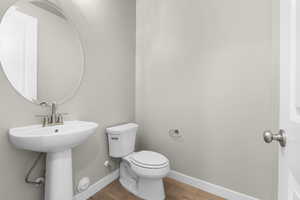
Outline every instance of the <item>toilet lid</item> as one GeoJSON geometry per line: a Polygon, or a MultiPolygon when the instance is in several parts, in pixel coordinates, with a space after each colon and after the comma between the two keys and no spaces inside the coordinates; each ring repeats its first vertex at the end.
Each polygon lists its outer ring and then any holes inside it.
{"type": "Polygon", "coordinates": [[[160,166],[165,165],[169,162],[167,158],[163,155],[162,154],[150,151],[142,151],[138,152],[133,155],[132,156],[132,160],[138,164],[150,166],[160,166]]]}

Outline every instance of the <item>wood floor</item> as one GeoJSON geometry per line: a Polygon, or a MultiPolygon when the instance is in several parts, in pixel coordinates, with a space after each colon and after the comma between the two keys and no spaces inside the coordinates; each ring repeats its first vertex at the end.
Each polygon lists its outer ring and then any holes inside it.
{"type": "MultiPolygon", "coordinates": [[[[224,199],[219,197],[208,193],[188,185],[178,182],[173,179],[168,178],[164,178],[164,182],[166,194],[166,199],[169,200],[226,200],[224,199]]],[[[118,180],[117,180],[112,183],[99,192],[94,196],[89,199],[90,200],[140,200],[142,199],[136,197],[121,186],[118,180]]]]}

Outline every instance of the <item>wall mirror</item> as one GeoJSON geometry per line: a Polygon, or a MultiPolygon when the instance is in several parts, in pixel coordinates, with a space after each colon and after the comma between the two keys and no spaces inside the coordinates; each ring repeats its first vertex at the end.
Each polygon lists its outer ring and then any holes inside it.
{"type": "Polygon", "coordinates": [[[53,2],[48,0],[19,0],[8,9],[2,18],[0,26],[0,63],[7,78],[16,91],[29,101],[38,104],[44,101],[51,102],[63,103],[72,97],[78,89],[83,75],[84,61],[84,53],[79,35],[72,23],[65,15],[61,8],[53,2]]]}

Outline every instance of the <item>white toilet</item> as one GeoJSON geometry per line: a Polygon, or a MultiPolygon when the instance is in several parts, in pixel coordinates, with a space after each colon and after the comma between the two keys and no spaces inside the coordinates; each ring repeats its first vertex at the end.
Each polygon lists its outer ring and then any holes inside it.
{"type": "Polygon", "coordinates": [[[165,199],[165,193],[162,178],[166,176],[170,169],[169,162],[167,158],[161,154],[155,152],[149,151],[144,151],[134,152],[136,135],[138,129],[138,125],[133,123],[112,127],[106,129],[108,134],[109,146],[109,153],[111,157],[118,158],[122,158],[122,161],[120,165],[120,178],[119,180],[123,187],[140,198],[148,200],[161,200],[165,199]]]}

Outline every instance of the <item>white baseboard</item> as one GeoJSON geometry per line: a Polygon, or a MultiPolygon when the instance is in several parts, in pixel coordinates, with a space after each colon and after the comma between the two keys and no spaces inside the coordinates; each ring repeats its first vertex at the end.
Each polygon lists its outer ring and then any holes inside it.
{"type": "Polygon", "coordinates": [[[118,169],[104,177],[92,185],[86,190],[83,192],[76,194],[73,198],[73,200],[86,200],[94,195],[102,189],[111,183],[115,180],[118,179],[119,175],[119,169],[118,169]]]}
{"type": "Polygon", "coordinates": [[[216,185],[212,184],[208,182],[192,177],[186,175],[176,171],[171,170],[168,175],[168,177],[172,178],[178,181],[195,187],[205,191],[207,192],[229,200],[260,200],[258,199],[232,190],[216,185]]]}
{"type": "MultiPolygon", "coordinates": [[[[168,177],[172,178],[178,181],[195,187],[215,195],[219,196],[228,200],[260,200],[258,199],[245,194],[241,193],[210,183],[181,173],[173,170],[171,170],[168,175],[168,177]]],[[[86,200],[94,195],[119,177],[119,169],[118,169],[104,177],[97,182],[92,185],[85,191],[74,196],[73,200],[86,200]]]]}

